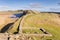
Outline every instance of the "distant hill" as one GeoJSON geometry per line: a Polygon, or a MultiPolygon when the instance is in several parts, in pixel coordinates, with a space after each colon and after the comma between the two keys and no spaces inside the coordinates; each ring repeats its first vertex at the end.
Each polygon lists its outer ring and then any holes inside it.
{"type": "Polygon", "coordinates": [[[40,12],[43,13],[53,13],[60,14],[60,12],[40,12]]]}
{"type": "Polygon", "coordinates": [[[7,11],[0,11],[0,14],[14,14],[24,11],[22,10],[17,10],[11,11],[13,10],[9,10],[7,11]]]}

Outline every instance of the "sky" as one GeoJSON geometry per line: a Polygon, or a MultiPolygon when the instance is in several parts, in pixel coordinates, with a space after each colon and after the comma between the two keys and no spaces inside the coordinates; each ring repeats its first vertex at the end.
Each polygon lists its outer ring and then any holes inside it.
{"type": "Polygon", "coordinates": [[[13,10],[32,10],[45,11],[50,11],[48,12],[52,11],[56,12],[60,12],[60,0],[0,0],[0,11],[13,10]]]}

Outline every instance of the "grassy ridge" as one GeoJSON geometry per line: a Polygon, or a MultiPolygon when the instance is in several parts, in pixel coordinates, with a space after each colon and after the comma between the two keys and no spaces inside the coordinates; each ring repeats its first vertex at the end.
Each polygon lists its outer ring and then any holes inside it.
{"type": "Polygon", "coordinates": [[[47,13],[43,14],[36,14],[28,15],[25,19],[22,24],[23,24],[22,27],[28,27],[26,28],[30,27],[34,27],[38,28],[36,27],[40,28],[44,28],[45,30],[53,35],[52,37],[44,37],[43,40],[49,40],[47,39],[56,40],[60,40],[60,19],[58,15],[59,14],[50,14],[47,13]]]}
{"type": "MultiPolygon", "coordinates": [[[[34,27],[38,28],[42,28],[46,30],[48,32],[52,34],[52,37],[46,37],[48,36],[40,37],[32,37],[32,39],[30,39],[30,40],[34,39],[32,40],[60,40],[60,18],[58,14],[56,14],[50,13],[52,14],[46,13],[42,13],[38,14],[34,12],[33,14],[30,10],[31,14],[28,14],[24,17],[26,18],[22,18],[24,19],[22,23],[22,27],[27,27],[27,29],[23,29],[23,31],[22,29],[23,33],[29,33],[29,34],[37,32],[37,34],[43,34],[39,29],[37,30],[38,29],[35,30],[31,29],[33,30],[28,30],[28,27],[33,27],[34,29],[34,27]],[[34,15],[34,13],[35,13],[35,14],[34,15]]],[[[15,24],[11,26],[7,31],[8,33],[12,33],[17,32],[17,30],[18,26],[21,21],[21,19],[20,19],[14,23],[15,24]]],[[[10,19],[6,19],[8,20],[4,23],[9,23],[11,21],[7,21],[10,19]]],[[[3,25],[4,25],[4,24],[3,23],[3,25]]],[[[2,26],[2,25],[1,24],[1,26],[2,26]]]]}
{"type": "Polygon", "coordinates": [[[18,32],[18,29],[17,31],[19,24],[20,26],[21,19],[23,18],[19,18],[8,30],[5,32],[11,33],[18,32]]]}

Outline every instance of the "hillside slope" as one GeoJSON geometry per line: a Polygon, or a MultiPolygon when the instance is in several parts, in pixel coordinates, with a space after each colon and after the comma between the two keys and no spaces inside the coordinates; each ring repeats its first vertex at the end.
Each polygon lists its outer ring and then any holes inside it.
{"type": "MultiPolygon", "coordinates": [[[[49,13],[40,13],[40,14],[29,14],[25,16],[25,17],[22,22],[21,25],[22,27],[27,27],[27,29],[30,27],[32,28],[33,27],[33,28],[36,27],[36,28],[42,28],[45,29],[48,32],[52,34],[52,37],[44,37],[43,40],[49,40],[50,38],[51,40],[60,40],[60,18],[58,14],[53,14],[52,12],[50,15],[49,13]],[[58,37],[59,36],[59,37],[58,37]]],[[[28,33],[28,31],[26,30],[25,32],[27,32],[28,33]]],[[[31,31],[31,30],[28,30],[31,31]]],[[[38,31],[38,32],[40,32],[38,31]]],[[[36,31],[36,30],[35,30],[36,31]]],[[[32,31],[33,32],[33,31],[32,31]]],[[[30,32],[31,33],[31,32],[30,32]]]]}

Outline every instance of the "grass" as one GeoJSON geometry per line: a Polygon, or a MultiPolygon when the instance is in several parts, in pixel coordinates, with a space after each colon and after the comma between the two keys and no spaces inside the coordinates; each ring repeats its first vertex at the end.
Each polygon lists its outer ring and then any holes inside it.
{"type": "MultiPolygon", "coordinates": [[[[52,37],[47,36],[49,37],[46,36],[42,37],[31,37],[33,38],[29,40],[60,40],[60,16],[59,18],[58,14],[56,14],[50,13],[52,14],[45,13],[35,14],[37,13],[33,14],[32,15],[32,11],[31,14],[27,14],[24,19],[22,23],[22,27],[28,27],[26,28],[31,27],[42,28],[46,30],[48,32],[52,34],[52,37]]],[[[10,28],[6,31],[9,33],[13,33],[17,31],[18,26],[20,22],[20,18],[18,21],[13,24],[15,25],[10,26],[13,28],[10,28]]],[[[29,34],[31,33],[35,33],[36,32],[40,34],[42,34],[42,32],[41,31],[36,29],[37,30],[28,30],[30,29],[26,30],[28,29],[23,29],[23,33],[29,33],[29,34]]],[[[6,22],[5,20],[5,24],[6,24],[12,21],[7,21],[10,19],[8,18],[6,22]]],[[[3,26],[1,25],[0,25],[1,28],[3,26]]],[[[13,12],[11,13],[15,13],[17,12],[13,12]]],[[[5,13],[5,12],[4,11],[4,13],[5,13]]],[[[9,13],[10,15],[10,12],[9,13]]],[[[3,23],[3,25],[4,25],[4,24],[3,23]]]]}
{"type": "Polygon", "coordinates": [[[35,30],[31,29],[33,30],[27,29],[23,29],[22,32],[26,34],[42,34],[42,32],[38,29],[33,29],[35,30]]]}
{"type": "MultiPolygon", "coordinates": [[[[19,11],[0,11],[0,23],[1,21],[0,26],[0,30],[6,25],[10,23],[16,22],[15,21],[19,18],[10,18],[11,15],[16,14],[20,12],[23,12],[21,11],[17,12],[19,11]]],[[[17,26],[18,24],[18,22],[17,22],[15,23],[14,23],[13,27],[14,25],[17,26]]],[[[16,29],[15,26],[14,28],[16,29]]],[[[12,30],[12,29],[11,28],[11,30],[12,30]]],[[[15,29],[15,31],[16,31],[16,30],[15,29]]],[[[12,32],[13,34],[13,31],[12,32]]]]}
{"type": "Polygon", "coordinates": [[[19,11],[18,10],[14,11],[0,11],[0,14],[6,15],[7,14],[16,14],[20,12],[24,12],[23,11],[19,11]]]}
{"type": "Polygon", "coordinates": [[[41,38],[39,37],[30,37],[29,40],[41,40],[41,38]]]}
{"type": "Polygon", "coordinates": [[[7,31],[8,33],[12,33],[13,35],[14,32],[18,32],[18,30],[17,30],[19,25],[21,25],[19,23],[21,22],[21,18],[17,20],[7,31]]]}
{"type": "Polygon", "coordinates": [[[9,23],[15,22],[17,19],[17,18],[12,19],[14,18],[9,18],[5,16],[3,17],[4,16],[1,17],[0,15],[0,23],[1,21],[0,26],[0,30],[6,25],[9,23]]]}
{"type": "MultiPolygon", "coordinates": [[[[28,27],[26,28],[30,27],[34,27],[41,28],[45,29],[45,30],[53,35],[52,37],[45,37],[41,40],[60,40],[60,17],[59,19],[58,14],[50,14],[47,13],[43,14],[35,14],[29,15],[27,16],[26,14],[26,17],[22,24],[22,27],[28,27]]],[[[39,32],[39,31],[38,30],[38,32],[39,32]]]]}

